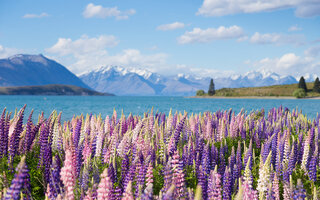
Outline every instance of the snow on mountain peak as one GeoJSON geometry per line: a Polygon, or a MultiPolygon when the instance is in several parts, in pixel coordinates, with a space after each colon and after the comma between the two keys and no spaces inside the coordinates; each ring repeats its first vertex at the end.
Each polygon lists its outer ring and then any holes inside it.
{"type": "Polygon", "coordinates": [[[44,65],[48,65],[48,59],[41,54],[37,55],[18,54],[11,56],[7,59],[14,63],[18,64],[22,64],[24,62],[22,61],[27,61],[36,62],[40,63],[44,65]]]}

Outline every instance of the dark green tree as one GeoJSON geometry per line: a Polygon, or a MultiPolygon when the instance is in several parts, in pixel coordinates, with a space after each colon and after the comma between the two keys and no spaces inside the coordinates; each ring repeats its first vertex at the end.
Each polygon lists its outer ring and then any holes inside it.
{"type": "Polygon", "coordinates": [[[302,76],[299,81],[298,88],[300,88],[304,90],[306,92],[307,92],[307,88],[304,77],[302,76]]]}
{"type": "Polygon", "coordinates": [[[208,91],[208,95],[211,96],[215,94],[215,88],[214,84],[213,79],[211,79],[208,91]]]}
{"type": "Polygon", "coordinates": [[[318,76],[315,80],[313,90],[315,92],[320,93],[320,82],[318,76]]]}

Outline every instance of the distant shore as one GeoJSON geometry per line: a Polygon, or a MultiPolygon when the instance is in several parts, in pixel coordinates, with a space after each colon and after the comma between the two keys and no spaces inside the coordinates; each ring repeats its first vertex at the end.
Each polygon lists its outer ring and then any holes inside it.
{"type": "MultiPolygon", "coordinates": [[[[185,98],[202,98],[207,99],[205,98],[216,99],[297,99],[296,97],[290,96],[190,96],[185,98]]],[[[320,97],[307,97],[305,98],[300,98],[303,99],[320,99],[320,97]]]]}

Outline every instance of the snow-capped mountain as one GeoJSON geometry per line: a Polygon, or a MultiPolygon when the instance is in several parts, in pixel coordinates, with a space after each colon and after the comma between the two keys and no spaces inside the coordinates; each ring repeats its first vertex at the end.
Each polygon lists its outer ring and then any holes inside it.
{"type": "MultiPolygon", "coordinates": [[[[185,96],[194,95],[196,91],[200,89],[207,90],[211,77],[197,77],[190,75],[182,74],[178,74],[175,76],[166,76],[151,72],[145,69],[125,68],[114,66],[107,66],[79,75],[82,81],[94,89],[101,92],[110,92],[119,95],[164,95],[185,96]]],[[[267,71],[252,71],[242,75],[234,75],[226,77],[214,78],[215,87],[218,89],[226,87],[230,87],[234,88],[239,87],[250,87],[297,83],[296,78],[291,76],[281,76],[275,73],[267,71]]]]}

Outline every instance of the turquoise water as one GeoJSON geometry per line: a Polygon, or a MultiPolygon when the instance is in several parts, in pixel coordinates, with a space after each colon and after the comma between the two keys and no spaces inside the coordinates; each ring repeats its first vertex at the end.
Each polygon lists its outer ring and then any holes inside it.
{"type": "Polygon", "coordinates": [[[71,119],[73,115],[79,115],[82,113],[102,114],[102,116],[111,115],[115,108],[119,114],[123,110],[124,114],[142,114],[154,107],[154,111],[156,111],[168,113],[171,107],[173,111],[184,111],[198,113],[198,112],[211,111],[213,112],[219,110],[232,108],[234,111],[239,112],[243,108],[248,111],[264,108],[267,112],[270,108],[282,106],[288,107],[290,110],[297,108],[302,110],[304,114],[311,118],[315,118],[320,110],[320,100],[312,99],[229,99],[201,99],[178,97],[118,97],[90,96],[0,96],[0,106],[1,112],[4,107],[13,112],[16,108],[20,109],[25,104],[27,104],[26,111],[28,115],[32,108],[35,110],[35,118],[42,110],[47,118],[53,110],[62,111],[62,119],[67,120],[71,119]]]}

